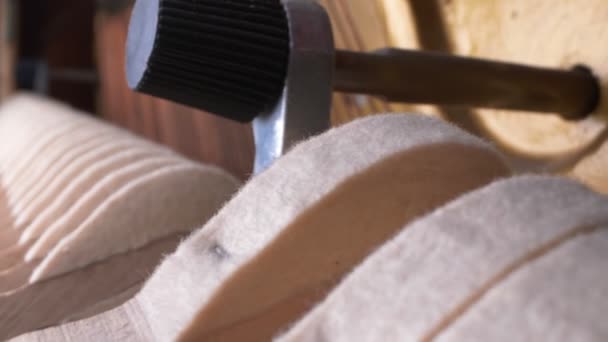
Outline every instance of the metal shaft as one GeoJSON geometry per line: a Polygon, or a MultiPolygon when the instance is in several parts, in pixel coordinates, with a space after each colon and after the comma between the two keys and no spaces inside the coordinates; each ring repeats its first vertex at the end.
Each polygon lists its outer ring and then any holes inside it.
{"type": "Polygon", "coordinates": [[[599,87],[597,81],[590,71],[580,68],[569,70],[561,70],[535,67],[420,51],[393,49],[384,49],[371,53],[362,53],[347,51],[336,51],[336,70],[334,84],[334,90],[342,92],[368,94],[382,96],[391,101],[530,111],[556,113],[567,119],[575,120],[583,118],[595,109],[599,101],[599,87]]]}

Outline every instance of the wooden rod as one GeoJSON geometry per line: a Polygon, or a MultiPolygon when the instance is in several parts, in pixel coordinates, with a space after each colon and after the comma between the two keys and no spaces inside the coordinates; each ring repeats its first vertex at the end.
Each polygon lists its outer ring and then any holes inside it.
{"type": "Polygon", "coordinates": [[[369,53],[362,53],[347,51],[336,51],[336,70],[334,85],[336,91],[342,92],[368,94],[382,96],[391,101],[417,103],[530,111],[550,113],[556,113],[569,120],[576,120],[584,118],[594,110],[598,104],[600,96],[598,82],[589,70],[580,66],[570,70],[550,69],[464,57],[459,57],[446,54],[413,50],[385,49],[369,53]]]}

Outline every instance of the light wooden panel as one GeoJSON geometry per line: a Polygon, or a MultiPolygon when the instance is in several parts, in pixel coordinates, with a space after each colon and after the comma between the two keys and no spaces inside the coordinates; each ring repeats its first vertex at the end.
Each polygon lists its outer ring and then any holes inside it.
{"type": "MultiPolygon", "coordinates": [[[[402,24],[406,30],[412,27],[408,12],[399,10],[398,14],[386,12],[382,2],[374,0],[351,0],[347,1],[335,0],[320,0],[319,2],[325,7],[331,19],[336,47],[340,49],[359,51],[371,51],[393,45],[392,36],[394,30],[388,23],[389,15],[400,15],[403,19],[402,24]]],[[[418,112],[438,116],[439,112],[434,106],[410,104],[391,103],[381,98],[354,94],[335,94],[332,115],[332,124],[339,125],[351,121],[359,117],[388,112],[418,112]]],[[[418,44],[414,43],[401,47],[418,48],[418,44]]],[[[413,36],[416,32],[410,29],[409,33],[413,36]]]]}
{"type": "Polygon", "coordinates": [[[567,174],[584,182],[600,191],[608,193],[608,142],[608,51],[605,47],[608,43],[608,3],[604,0],[586,0],[581,2],[560,0],[381,0],[387,16],[391,42],[395,45],[408,46],[420,42],[421,47],[457,54],[549,67],[568,68],[580,63],[590,66],[600,81],[602,88],[602,103],[592,117],[579,122],[568,122],[554,116],[493,110],[444,111],[447,118],[495,142],[509,157],[521,172],[547,172],[567,174]],[[416,23],[416,35],[407,34],[409,19],[416,23]],[[411,18],[400,13],[412,13],[411,18]]]}

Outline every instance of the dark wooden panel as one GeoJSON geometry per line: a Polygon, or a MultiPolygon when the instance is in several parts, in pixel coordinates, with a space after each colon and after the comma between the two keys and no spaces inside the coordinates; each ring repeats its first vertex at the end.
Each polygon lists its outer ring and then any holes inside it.
{"type": "MultiPolygon", "coordinates": [[[[74,69],[93,71],[94,67],[93,34],[93,20],[95,12],[95,2],[90,0],[19,0],[19,45],[18,58],[23,59],[45,60],[51,70],[74,69]]],[[[54,79],[50,79],[48,86],[48,95],[81,109],[91,112],[95,109],[95,101],[96,85],[92,83],[85,83],[54,79]]]]}

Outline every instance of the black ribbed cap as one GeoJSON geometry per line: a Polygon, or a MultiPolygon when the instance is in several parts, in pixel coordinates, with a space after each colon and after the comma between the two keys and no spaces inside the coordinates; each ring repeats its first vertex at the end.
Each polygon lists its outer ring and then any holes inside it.
{"type": "Polygon", "coordinates": [[[132,14],[127,45],[127,76],[129,87],[138,91],[191,106],[238,121],[247,122],[264,110],[275,104],[281,94],[285,82],[290,45],[288,24],[285,12],[280,0],[137,0],[132,14]]]}

